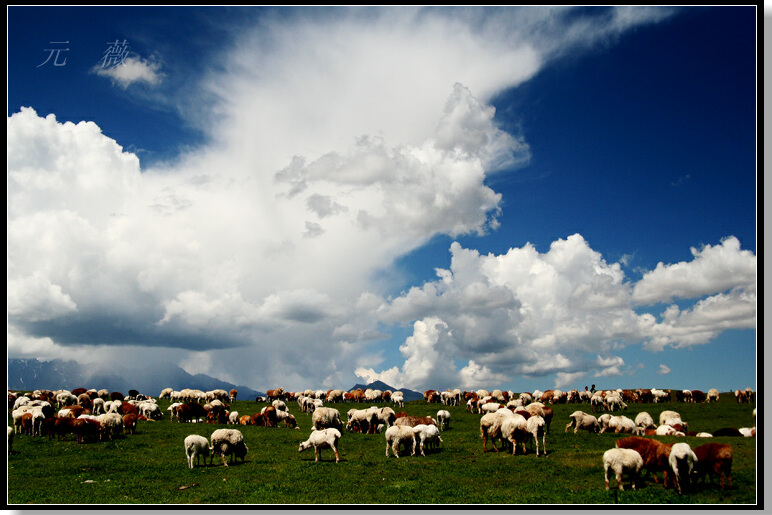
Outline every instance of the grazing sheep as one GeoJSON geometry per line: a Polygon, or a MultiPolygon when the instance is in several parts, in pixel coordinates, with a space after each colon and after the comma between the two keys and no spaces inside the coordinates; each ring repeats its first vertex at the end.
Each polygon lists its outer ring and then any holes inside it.
{"type": "Polygon", "coordinates": [[[500,430],[501,438],[506,441],[511,443],[512,447],[512,455],[516,454],[518,440],[521,444],[524,455],[526,452],[526,441],[528,436],[527,421],[523,415],[517,414],[512,414],[508,416],[504,415],[500,423],[500,430]]]}
{"type": "Polygon", "coordinates": [[[623,448],[614,448],[606,451],[603,456],[603,461],[605,476],[605,487],[608,491],[610,480],[608,471],[613,470],[615,474],[619,491],[624,491],[622,479],[624,473],[627,473],[631,481],[632,489],[636,490],[636,482],[643,466],[643,460],[641,455],[635,450],[623,448]]]}
{"type": "Polygon", "coordinates": [[[526,430],[533,436],[535,444],[537,458],[540,454],[539,449],[538,437],[541,436],[542,440],[542,445],[545,456],[546,454],[546,423],[544,419],[538,415],[530,417],[526,420],[526,430]]]}
{"type": "Polygon", "coordinates": [[[694,465],[698,461],[697,457],[688,444],[684,443],[677,443],[673,445],[669,458],[670,467],[673,473],[678,494],[682,494],[684,487],[688,488],[690,485],[690,480],[694,465]]]}
{"type": "Polygon", "coordinates": [[[234,425],[238,425],[239,423],[239,413],[236,411],[232,411],[228,413],[228,423],[234,425]]]}
{"type": "Polygon", "coordinates": [[[414,427],[420,424],[433,425],[437,426],[437,421],[433,417],[427,416],[422,417],[414,416],[405,416],[397,417],[393,425],[414,427]]]}
{"type": "Polygon", "coordinates": [[[712,401],[718,402],[719,400],[719,393],[717,389],[713,388],[712,388],[708,391],[705,403],[709,403],[712,401]]]}
{"type": "Polygon", "coordinates": [[[98,416],[98,420],[101,427],[101,434],[111,440],[114,435],[119,435],[123,430],[124,422],[122,416],[116,413],[107,413],[98,416]]]}
{"type": "Polygon", "coordinates": [[[393,454],[399,459],[399,452],[401,444],[412,444],[411,456],[415,456],[416,440],[416,436],[413,427],[407,426],[393,425],[387,429],[385,433],[386,445],[386,457],[389,458],[389,447],[391,447],[393,454]]]}
{"type": "Polygon", "coordinates": [[[598,433],[600,430],[600,425],[597,418],[595,416],[585,413],[582,411],[576,411],[570,415],[571,421],[566,427],[564,432],[567,432],[569,428],[574,427],[574,434],[576,434],[580,428],[591,432],[592,433],[598,433]]]}
{"type": "Polygon", "coordinates": [[[732,486],[731,469],[733,458],[732,448],[729,444],[709,443],[697,447],[693,450],[697,460],[694,464],[694,470],[695,478],[704,480],[704,476],[707,474],[712,485],[714,474],[719,476],[720,489],[724,489],[724,478],[726,477],[730,488],[732,486]]]}
{"type": "Polygon", "coordinates": [[[655,430],[656,426],[651,415],[647,412],[641,412],[636,416],[635,421],[635,426],[645,429],[651,428],[655,430]]]}
{"type": "MultiPolygon", "coordinates": [[[[502,424],[507,417],[507,415],[499,413],[490,413],[482,416],[480,420],[480,435],[483,440],[483,452],[487,452],[487,442],[489,438],[493,447],[496,452],[500,451],[495,444],[495,440],[498,439],[504,441],[502,434],[502,424]]],[[[513,416],[511,413],[509,416],[513,416]]]]}
{"type": "Polygon", "coordinates": [[[321,430],[313,430],[310,436],[306,441],[299,444],[298,452],[301,452],[311,447],[314,447],[315,462],[318,462],[320,458],[320,450],[326,448],[332,449],[335,455],[335,462],[339,463],[339,454],[337,449],[341,434],[336,428],[328,428],[321,430]]]}
{"type": "Polygon", "coordinates": [[[393,403],[398,407],[404,407],[404,396],[403,392],[399,391],[392,393],[391,398],[392,403],[393,403]]]}
{"type": "Polygon", "coordinates": [[[210,464],[211,466],[212,457],[211,450],[209,446],[209,442],[205,437],[197,435],[189,435],[184,440],[184,446],[189,468],[193,469],[194,465],[198,465],[199,457],[203,456],[204,460],[204,465],[206,465],[206,458],[210,456],[210,464]]]}
{"type": "Polygon", "coordinates": [[[437,420],[439,424],[439,429],[442,430],[449,428],[449,421],[451,417],[450,413],[446,410],[439,410],[437,413],[437,420]]]}
{"type": "Polygon", "coordinates": [[[623,416],[612,416],[609,421],[608,429],[613,429],[615,434],[621,433],[625,433],[632,434],[632,433],[636,426],[635,422],[631,419],[627,417],[623,416]]]}
{"type": "Polygon", "coordinates": [[[317,430],[329,428],[335,428],[342,432],[343,426],[341,419],[340,413],[337,409],[325,407],[319,407],[314,410],[312,417],[312,427],[317,430]]]}
{"type": "Polygon", "coordinates": [[[372,407],[363,410],[355,409],[351,409],[347,414],[348,418],[346,426],[346,431],[354,431],[355,428],[358,432],[362,432],[375,434],[377,428],[379,407],[372,407]]]}
{"type": "Polygon", "coordinates": [[[210,438],[211,443],[210,452],[219,452],[224,466],[228,466],[225,459],[225,455],[231,455],[230,461],[233,462],[234,457],[241,458],[243,462],[247,453],[248,449],[244,442],[242,433],[238,430],[234,429],[217,429],[212,434],[210,438]]]}
{"type": "Polygon", "coordinates": [[[616,440],[616,447],[630,449],[637,451],[643,459],[644,466],[653,476],[655,483],[658,483],[656,472],[663,472],[663,482],[666,487],[668,482],[669,458],[671,450],[673,444],[665,444],[653,439],[632,436],[616,440]]]}
{"type": "Polygon", "coordinates": [[[666,424],[668,420],[673,419],[681,419],[680,414],[674,411],[670,410],[666,410],[660,413],[659,420],[660,425],[666,424]]]}
{"type": "Polygon", "coordinates": [[[428,448],[439,446],[439,443],[443,441],[440,436],[438,426],[422,424],[412,427],[416,436],[419,440],[419,444],[421,455],[425,457],[424,450],[425,443],[428,448]]]}

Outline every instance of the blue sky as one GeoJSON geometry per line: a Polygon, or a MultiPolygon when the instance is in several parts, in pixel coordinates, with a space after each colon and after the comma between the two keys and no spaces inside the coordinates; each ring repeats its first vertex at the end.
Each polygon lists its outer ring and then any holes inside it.
{"type": "Polygon", "coordinates": [[[504,388],[516,391],[580,387],[756,388],[756,8],[415,9],[213,8],[9,8],[8,41],[8,271],[9,357],[65,358],[104,362],[123,359],[172,360],[193,373],[205,373],[258,389],[340,387],[375,379],[407,388],[504,388]],[[124,64],[105,68],[101,59],[115,40],[129,44],[124,64]],[[49,60],[50,48],[67,48],[49,60]]]}

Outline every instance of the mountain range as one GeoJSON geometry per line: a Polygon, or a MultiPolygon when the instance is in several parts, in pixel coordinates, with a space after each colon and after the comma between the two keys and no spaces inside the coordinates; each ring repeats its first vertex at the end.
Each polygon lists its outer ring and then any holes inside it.
{"type": "MultiPolygon", "coordinates": [[[[133,389],[150,396],[157,397],[163,389],[168,387],[178,390],[189,388],[207,391],[219,388],[228,391],[234,388],[238,390],[238,398],[242,400],[252,399],[266,394],[241,385],[237,385],[203,374],[190,374],[180,367],[169,362],[152,363],[142,367],[128,367],[116,364],[110,365],[82,364],[77,362],[58,359],[47,361],[40,361],[36,359],[7,359],[7,386],[9,390],[31,391],[38,389],[47,389],[51,390],[66,389],[70,390],[81,387],[123,392],[133,389]]],[[[349,390],[359,388],[398,391],[380,380],[366,385],[357,384],[349,390]]],[[[409,389],[401,389],[406,402],[423,399],[423,394],[409,389]]]]}

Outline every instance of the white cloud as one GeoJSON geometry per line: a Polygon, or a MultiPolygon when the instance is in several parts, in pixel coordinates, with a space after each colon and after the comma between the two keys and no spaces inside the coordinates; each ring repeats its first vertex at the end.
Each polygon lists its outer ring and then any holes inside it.
{"type": "Polygon", "coordinates": [[[736,288],[741,288],[746,291],[755,291],[756,277],[756,256],[748,250],[740,250],[740,243],[738,239],[730,236],[725,239],[717,246],[706,245],[700,250],[692,248],[693,261],[666,265],[660,262],[654,270],[645,274],[635,286],[633,293],[633,299],[636,303],[644,305],[670,301],[676,298],[698,298],[704,295],[713,294],[736,288]]]}
{"type": "Polygon", "coordinates": [[[95,65],[91,71],[97,75],[111,79],[113,83],[118,85],[125,89],[133,84],[140,83],[145,83],[151,86],[155,86],[161,82],[163,76],[160,70],[160,64],[153,60],[146,60],[139,57],[129,56],[121,63],[113,66],[105,67],[101,65],[95,65]]]}
{"type": "Polygon", "coordinates": [[[667,366],[663,364],[660,364],[657,373],[661,375],[665,375],[670,373],[671,371],[671,369],[667,366]]]}
{"type": "MultiPolygon", "coordinates": [[[[521,135],[503,133],[494,120],[491,97],[534,76],[549,58],[576,47],[601,43],[629,28],[659,19],[662,10],[609,9],[604,17],[583,17],[570,10],[362,9],[321,11],[321,16],[268,16],[216,57],[223,65],[202,79],[200,97],[185,98],[186,116],[205,128],[208,144],[140,173],[139,161],[92,123],[64,124],[26,108],[8,118],[8,355],[25,355],[30,344],[47,357],[127,352],[160,348],[193,370],[235,378],[254,387],[346,386],[357,375],[418,386],[424,381],[434,386],[502,382],[516,374],[576,374],[600,368],[591,357],[607,354],[606,344],[619,339],[666,338],[666,345],[679,345],[679,324],[733,324],[731,295],[663,322],[631,311],[630,288],[618,264],[608,264],[578,234],[555,242],[545,255],[529,245],[488,257],[454,243],[450,270],[438,270],[438,279],[388,301],[392,286],[378,276],[392,273],[395,260],[439,234],[461,235],[495,230],[502,199],[485,181],[491,173],[527,162],[530,150],[521,135]],[[405,363],[376,373],[384,323],[413,325],[413,333],[400,348],[405,363]]],[[[107,75],[123,87],[138,83],[157,85],[162,77],[157,61],[129,60],[107,75]]]]}

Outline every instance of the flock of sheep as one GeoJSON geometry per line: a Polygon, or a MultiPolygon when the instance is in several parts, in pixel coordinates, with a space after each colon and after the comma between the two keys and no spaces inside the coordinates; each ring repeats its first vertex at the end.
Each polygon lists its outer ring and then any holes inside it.
{"type": "MultiPolygon", "coordinates": [[[[573,411],[565,430],[630,434],[616,441],[616,447],[605,452],[602,457],[606,489],[610,488],[611,475],[615,476],[618,489],[623,491],[623,476],[628,475],[634,489],[643,469],[649,471],[658,483],[657,473],[661,471],[665,486],[672,484],[679,493],[690,485],[693,476],[717,475],[723,489],[725,478],[731,487],[732,450],[730,445],[711,443],[692,449],[687,443],[665,444],[645,436],[669,435],[707,437],[725,435],[756,436],[754,408],[754,428],[725,428],[712,434],[688,432],[688,425],[676,411],[666,410],[660,413],[658,426],[647,412],[638,413],[634,418],[610,414],[628,407],[628,403],[643,399],[658,402],[670,400],[670,393],[660,390],[627,390],[588,392],[551,390],[516,395],[512,392],[478,390],[473,392],[427,390],[424,394],[425,401],[453,405],[466,404],[467,412],[481,415],[479,427],[485,453],[489,442],[497,452],[496,440],[517,454],[518,444],[526,454],[526,442],[533,440],[537,457],[546,452],[546,438],[554,412],[547,404],[568,403],[588,403],[593,412],[606,411],[599,417],[581,410],[573,411]]],[[[340,459],[338,448],[343,431],[385,435],[386,458],[408,452],[413,456],[444,443],[439,433],[450,425],[450,412],[441,408],[434,416],[417,417],[385,407],[351,408],[347,413],[345,427],[340,411],[324,404],[348,401],[391,402],[396,409],[404,406],[402,392],[321,390],[292,393],[282,389],[270,390],[264,400],[270,403],[258,414],[241,416],[226,405],[236,399],[237,391],[214,390],[209,392],[187,389],[178,391],[168,388],[158,397],[171,399],[170,417],[181,422],[207,421],[220,424],[276,426],[280,421],[298,429],[294,416],[290,415],[285,401],[294,400],[302,412],[311,412],[312,432],[298,447],[298,453],[313,447],[316,461],[320,460],[322,449],[333,450],[336,464],[340,459]]],[[[8,445],[10,453],[14,433],[64,438],[69,433],[75,434],[79,443],[88,438],[110,439],[121,431],[133,433],[137,420],[160,420],[162,414],[155,400],[131,390],[129,397],[113,392],[79,389],[80,391],[37,391],[28,396],[8,394],[14,429],[8,426],[8,445]]],[[[188,467],[193,469],[202,457],[211,461],[219,454],[225,467],[227,457],[244,460],[248,450],[241,430],[230,428],[218,428],[208,438],[197,434],[188,435],[183,441],[188,467]]],[[[713,389],[706,394],[696,391],[677,392],[678,400],[685,402],[710,402],[718,400],[718,391],[713,389]]],[[[738,402],[750,402],[754,394],[749,389],[735,392],[738,402]]]]}

